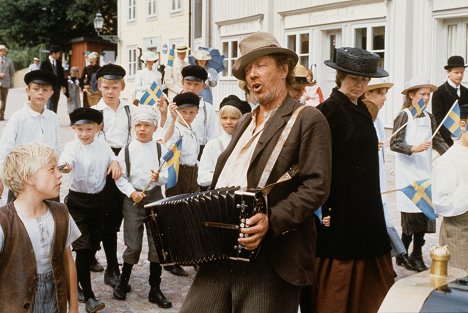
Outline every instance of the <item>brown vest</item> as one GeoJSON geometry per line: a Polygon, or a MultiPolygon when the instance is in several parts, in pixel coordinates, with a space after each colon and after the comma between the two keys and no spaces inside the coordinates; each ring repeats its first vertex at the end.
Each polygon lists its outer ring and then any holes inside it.
{"type": "MultiPolygon", "coordinates": [[[[4,246],[0,256],[0,312],[9,312],[13,313],[26,312],[32,312],[37,283],[36,264],[33,248],[27,232],[12,203],[7,204],[7,205],[0,207],[0,225],[4,233],[4,246]]],[[[59,313],[67,313],[68,287],[65,274],[64,257],[64,250],[66,243],[68,231],[68,212],[65,205],[57,202],[49,201],[45,202],[50,209],[55,223],[55,231],[52,243],[51,259],[52,269],[55,282],[56,296],[59,313]]]]}

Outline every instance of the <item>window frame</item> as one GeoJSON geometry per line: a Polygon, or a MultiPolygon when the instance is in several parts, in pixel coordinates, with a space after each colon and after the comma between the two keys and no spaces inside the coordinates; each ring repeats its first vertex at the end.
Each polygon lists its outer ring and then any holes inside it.
{"type": "Polygon", "coordinates": [[[134,78],[138,69],[138,47],[134,45],[127,47],[128,58],[127,59],[127,67],[128,71],[127,74],[128,78],[134,78]]]}
{"type": "Polygon", "coordinates": [[[147,8],[146,14],[147,12],[147,18],[157,18],[158,14],[157,15],[158,11],[157,12],[158,5],[157,0],[147,0],[147,5],[146,10],[147,8]]]}
{"type": "Polygon", "coordinates": [[[233,37],[231,38],[221,38],[220,43],[222,48],[221,49],[221,54],[225,55],[224,56],[225,66],[225,70],[219,74],[221,78],[230,79],[235,78],[232,74],[232,66],[237,59],[238,59],[240,54],[239,47],[239,41],[242,39],[239,37],[233,37]],[[235,57],[232,56],[232,51],[233,47],[232,46],[235,41],[237,44],[237,52],[235,57]],[[227,54],[224,50],[224,43],[228,43],[227,54]],[[227,67],[226,65],[227,62],[227,67]]]}
{"type": "Polygon", "coordinates": [[[285,46],[289,49],[295,51],[298,56],[299,62],[299,63],[307,68],[310,68],[311,64],[311,40],[312,36],[310,30],[297,30],[295,31],[291,31],[286,33],[285,36],[286,44],[285,46]],[[308,37],[308,43],[307,52],[303,53],[302,52],[302,48],[301,35],[307,35],[308,37]],[[289,44],[289,37],[291,36],[295,36],[295,47],[291,48],[289,44]],[[307,58],[307,64],[302,64],[304,63],[300,61],[305,57],[307,58]]]}

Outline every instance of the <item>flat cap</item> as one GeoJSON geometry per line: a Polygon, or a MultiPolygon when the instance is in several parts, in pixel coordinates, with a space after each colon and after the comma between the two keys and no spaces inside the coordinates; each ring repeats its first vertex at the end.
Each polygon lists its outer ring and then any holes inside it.
{"type": "Polygon", "coordinates": [[[191,92],[186,92],[178,94],[172,99],[179,108],[180,108],[196,106],[198,109],[200,100],[199,96],[191,92]]]}
{"type": "Polygon", "coordinates": [[[242,114],[248,113],[252,110],[250,105],[247,101],[243,101],[235,95],[229,95],[222,100],[220,104],[220,109],[224,106],[229,105],[235,107],[240,110],[242,114]]]}
{"type": "Polygon", "coordinates": [[[103,115],[101,111],[90,108],[85,107],[81,107],[76,109],[69,114],[71,125],[75,125],[88,124],[94,123],[101,124],[103,120],[103,115]]]}
{"type": "Polygon", "coordinates": [[[101,77],[102,77],[108,80],[119,80],[124,78],[126,74],[126,72],[124,68],[118,65],[116,65],[111,63],[103,66],[97,71],[96,76],[97,79],[101,77]]]}
{"type": "Polygon", "coordinates": [[[202,67],[198,65],[188,65],[183,68],[181,72],[183,79],[195,81],[206,81],[208,77],[208,74],[206,70],[202,67]]]}
{"type": "Polygon", "coordinates": [[[25,74],[24,78],[24,82],[28,85],[31,83],[35,83],[43,85],[55,85],[57,80],[56,76],[52,73],[44,70],[34,70],[25,74]]]}

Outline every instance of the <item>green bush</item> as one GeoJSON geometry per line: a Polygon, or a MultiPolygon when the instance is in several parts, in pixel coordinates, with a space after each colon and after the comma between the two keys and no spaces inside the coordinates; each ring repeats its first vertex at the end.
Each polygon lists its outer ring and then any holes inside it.
{"type": "Polygon", "coordinates": [[[27,48],[7,47],[9,48],[7,57],[8,57],[13,61],[15,69],[18,70],[28,67],[31,64],[34,57],[39,57],[41,61],[48,57],[48,53],[40,52],[45,48],[43,44],[35,47],[27,48]]]}

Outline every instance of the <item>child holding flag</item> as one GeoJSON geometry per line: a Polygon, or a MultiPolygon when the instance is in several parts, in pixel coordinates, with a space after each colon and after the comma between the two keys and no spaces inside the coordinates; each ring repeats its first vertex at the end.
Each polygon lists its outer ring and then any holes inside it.
{"type": "MultiPolygon", "coordinates": [[[[114,299],[125,300],[130,276],[133,266],[138,263],[142,247],[144,223],[146,216],[144,208],[145,204],[159,200],[163,198],[161,187],[167,180],[167,168],[161,158],[162,146],[152,138],[158,126],[159,115],[155,108],[148,106],[139,106],[133,115],[132,122],[135,138],[121,150],[118,156],[123,172],[122,177],[115,182],[121,192],[126,195],[123,206],[124,226],[124,242],[126,246],[123,256],[124,261],[121,274],[113,292],[114,299]]],[[[161,269],[150,229],[146,228],[148,244],[148,258],[150,265],[149,283],[151,288],[147,299],[162,308],[169,308],[173,305],[164,295],[160,289],[161,277],[161,269]]]]}
{"type": "MultiPolygon", "coordinates": [[[[432,145],[441,156],[449,148],[439,133],[430,142],[432,136],[437,127],[435,119],[429,112],[425,111],[413,118],[412,110],[419,108],[419,102],[422,98],[426,106],[429,101],[431,93],[438,88],[424,79],[414,79],[406,83],[406,88],[401,92],[405,97],[402,110],[394,120],[393,133],[406,123],[408,124],[392,138],[390,148],[396,152],[395,165],[395,188],[403,188],[415,181],[431,178],[432,172],[432,145]]],[[[401,213],[402,241],[407,251],[413,240],[413,249],[409,259],[418,273],[427,269],[422,256],[422,248],[425,242],[424,237],[425,233],[435,233],[435,221],[430,221],[405,194],[398,192],[397,197],[397,208],[401,213]]]]}
{"type": "Polygon", "coordinates": [[[134,92],[133,103],[137,105],[145,91],[155,82],[159,85],[161,90],[165,89],[161,85],[162,75],[157,69],[155,65],[159,57],[153,51],[147,51],[142,55],[141,60],[145,63],[145,67],[137,72],[135,76],[134,92]]]}

